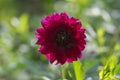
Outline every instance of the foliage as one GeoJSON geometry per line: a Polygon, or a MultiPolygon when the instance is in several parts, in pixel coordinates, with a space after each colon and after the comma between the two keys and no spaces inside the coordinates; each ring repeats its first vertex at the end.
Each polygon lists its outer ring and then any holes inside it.
{"type": "Polygon", "coordinates": [[[44,15],[50,14],[54,12],[61,12],[65,11],[66,12],[70,15],[78,18],[83,22],[82,26],[87,29],[86,30],[87,40],[86,38],[87,44],[86,49],[82,52],[83,54],[82,58],[78,61],[71,64],[66,63],[63,70],[65,79],[68,80],[102,80],[120,80],[120,35],[120,15],[119,17],[120,11],[120,5],[119,7],[120,0],[0,0],[0,80],[59,80],[60,78],[59,66],[49,64],[45,57],[41,55],[38,55],[37,52],[38,46],[35,45],[36,40],[35,37],[35,30],[37,27],[41,27],[40,22],[44,15]]]}

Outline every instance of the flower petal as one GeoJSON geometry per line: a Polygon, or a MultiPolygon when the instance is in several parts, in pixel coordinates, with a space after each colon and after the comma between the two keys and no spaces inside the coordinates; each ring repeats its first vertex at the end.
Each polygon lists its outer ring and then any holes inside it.
{"type": "Polygon", "coordinates": [[[65,63],[67,59],[65,55],[65,53],[63,53],[58,55],[57,56],[57,61],[62,64],[64,64],[65,63]]]}
{"type": "Polygon", "coordinates": [[[52,52],[50,55],[50,63],[52,64],[56,59],[56,58],[52,52]]]}
{"type": "Polygon", "coordinates": [[[43,54],[48,54],[50,51],[47,47],[43,46],[41,46],[39,50],[39,52],[41,52],[43,54]]]}
{"type": "Polygon", "coordinates": [[[46,33],[45,32],[44,28],[37,28],[36,31],[37,36],[38,34],[42,36],[46,33]]]}
{"type": "Polygon", "coordinates": [[[44,40],[45,39],[41,38],[37,40],[36,44],[41,45],[39,44],[43,44],[44,40]]]}

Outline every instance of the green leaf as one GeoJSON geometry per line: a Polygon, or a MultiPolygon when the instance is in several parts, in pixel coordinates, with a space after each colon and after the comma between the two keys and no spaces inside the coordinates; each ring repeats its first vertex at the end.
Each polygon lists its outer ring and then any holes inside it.
{"type": "Polygon", "coordinates": [[[120,71],[120,64],[118,64],[115,69],[114,71],[114,75],[119,73],[120,71]]]}
{"type": "Polygon", "coordinates": [[[99,78],[100,78],[100,80],[111,80],[112,79],[113,80],[113,79],[116,79],[113,76],[116,75],[120,71],[120,65],[119,66],[117,66],[117,62],[118,62],[118,57],[113,55],[108,60],[102,70],[99,72],[99,78]],[[117,66],[117,67],[116,66],[117,66]]]}
{"type": "Polygon", "coordinates": [[[105,41],[103,36],[104,36],[105,31],[101,28],[99,28],[97,32],[98,40],[98,42],[100,46],[104,44],[105,41]]]}
{"type": "Polygon", "coordinates": [[[87,60],[84,62],[84,66],[83,69],[84,67],[84,72],[86,72],[87,71],[98,63],[98,60],[96,59],[89,59],[91,60],[87,60]]]}
{"type": "Polygon", "coordinates": [[[73,61],[74,70],[76,78],[76,80],[84,80],[84,73],[82,67],[82,65],[80,61],[75,61],[74,63],[73,61]]]}
{"type": "Polygon", "coordinates": [[[26,14],[22,14],[20,18],[20,22],[19,26],[16,27],[17,31],[20,33],[24,34],[28,32],[28,15],[26,14]]]}
{"type": "Polygon", "coordinates": [[[115,68],[115,64],[116,65],[118,61],[118,57],[116,56],[112,56],[109,61],[109,66],[111,71],[115,68]]]}

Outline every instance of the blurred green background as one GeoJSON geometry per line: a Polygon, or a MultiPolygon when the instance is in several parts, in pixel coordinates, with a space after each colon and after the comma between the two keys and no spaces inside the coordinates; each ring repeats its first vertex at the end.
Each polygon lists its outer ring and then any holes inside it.
{"type": "Polygon", "coordinates": [[[42,55],[41,54],[37,55],[39,46],[35,45],[36,40],[35,35],[35,29],[39,27],[41,27],[40,22],[40,21],[45,15],[49,15],[53,13],[54,12],[65,12],[69,14],[71,16],[78,18],[82,21],[83,27],[87,29],[86,30],[87,40],[86,38],[87,44],[85,50],[81,53],[83,53],[83,57],[78,62],[73,65],[71,62],[70,64],[66,63],[63,67],[64,77],[67,80],[120,80],[120,0],[0,0],[0,80],[60,80],[60,75],[59,66],[53,65],[51,65],[47,59],[42,55]],[[76,74],[79,75],[77,79],[76,74]],[[74,67],[78,65],[78,68],[74,67]]]}

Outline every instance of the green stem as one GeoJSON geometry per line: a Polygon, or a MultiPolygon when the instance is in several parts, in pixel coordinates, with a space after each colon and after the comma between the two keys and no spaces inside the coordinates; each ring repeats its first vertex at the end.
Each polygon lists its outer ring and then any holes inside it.
{"type": "Polygon", "coordinates": [[[60,65],[60,68],[61,80],[64,80],[63,71],[62,67],[64,66],[60,65]]]}

